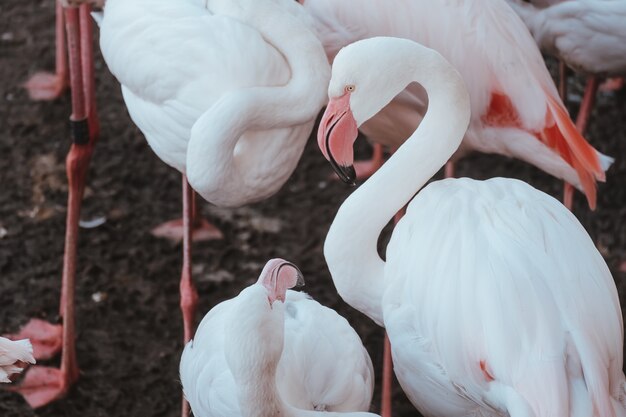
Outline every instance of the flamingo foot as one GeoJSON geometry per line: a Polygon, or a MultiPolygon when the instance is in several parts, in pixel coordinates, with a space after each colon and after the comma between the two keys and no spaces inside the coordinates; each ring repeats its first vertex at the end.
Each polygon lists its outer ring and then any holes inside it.
{"type": "Polygon", "coordinates": [[[624,87],[625,83],[625,79],[622,77],[613,77],[605,80],[599,87],[599,91],[606,93],[612,92],[616,92],[620,90],[624,87]]]}
{"type": "Polygon", "coordinates": [[[66,77],[56,74],[45,72],[38,72],[31,77],[24,85],[24,88],[26,88],[31,99],[37,101],[49,101],[54,100],[60,97],[68,86],[66,77]]]}
{"type": "Polygon", "coordinates": [[[50,359],[57,355],[61,350],[62,346],[62,325],[54,325],[40,319],[32,319],[16,334],[6,335],[9,339],[13,340],[30,339],[33,349],[33,355],[36,360],[45,360],[50,359]]]}
{"type": "MultiPolygon", "coordinates": [[[[152,229],[151,234],[156,237],[160,238],[164,238],[176,243],[181,242],[183,238],[183,231],[184,231],[182,219],[176,219],[164,223],[152,229]]],[[[192,241],[197,242],[211,240],[219,240],[223,239],[223,233],[215,226],[203,219],[201,219],[194,222],[195,223],[192,230],[192,241]]]]}
{"type": "Polygon", "coordinates": [[[32,366],[26,372],[25,376],[17,386],[7,388],[7,390],[21,394],[29,405],[33,408],[39,408],[55,401],[65,396],[72,383],[76,381],[77,375],[73,376],[56,368],[41,366],[32,366]]]}

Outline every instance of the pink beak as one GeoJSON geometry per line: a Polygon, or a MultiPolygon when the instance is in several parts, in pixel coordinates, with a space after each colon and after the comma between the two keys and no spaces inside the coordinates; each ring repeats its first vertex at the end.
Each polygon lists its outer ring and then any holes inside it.
{"type": "Polygon", "coordinates": [[[350,93],[345,93],[343,96],[331,99],[321,120],[318,132],[318,144],[320,149],[335,171],[341,180],[351,185],[355,185],[356,175],[353,165],[354,161],[353,149],[353,145],[358,135],[357,125],[350,108],[350,93]]]}
{"type": "Polygon", "coordinates": [[[267,262],[257,282],[265,287],[268,292],[268,299],[271,306],[277,299],[284,303],[287,290],[296,286],[305,284],[300,270],[292,263],[279,258],[275,258],[267,262]]]}

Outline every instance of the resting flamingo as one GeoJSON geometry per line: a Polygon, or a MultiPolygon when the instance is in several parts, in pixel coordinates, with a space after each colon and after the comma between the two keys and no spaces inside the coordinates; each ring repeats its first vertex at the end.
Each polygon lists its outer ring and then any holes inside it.
{"type": "Polygon", "coordinates": [[[329,93],[330,102],[320,124],[318,139],[322,152],[340,174],[351,181],[352,147],[359,127],[376,114],[411,82],[418,82],[428,94],[429,108],[419,127],[380,169],[345,200],[330,227],[324,247],[325,257],[340,297],[384,327],[388,332],[396,375],[411,401],[426,416],[470,415],[494,416],[626,416],[623,370],[623,325],[618,296],[610,271],[589,236],[571,212],[553,198],[518,180],[498,178],[487,180],[447,179],[424,185],[441,168],[460,145],[470,121],[471,100],[461,75],[437,52],[406,39],[374,38],[355,43],[340,51],[333,64],[329,93]],[[379,234],[395,213],[408,203],[407,212],[394,229],[383,261],[376,250],[379,234]]]}
{"type": "Polygon", "coordinates": [[[15,341],[10,340],[6,338],[0,337],[0,383],[8,383],[12,382],[9,378],[11,375],[20,373],[24,369],[20,366],[18,366],[19,362],[28,363],[35,363],[32,346],[27,339],[15,341]]]}
{"type": "MultiPolygon", "coordinates": [[[[461,146],[452,157],[453,162],[471,151],[499,154],[523,160],[585,192],[590,208],[596,205],[596,181],[603,181],[611,159],[595,151],[576,130],[567,113],[535,43],[524,24],[504,0],[472,0],[440,2],[401,0],[392,4],[382,0],[356,0],[349,2],[330,0],[300,0],[315,21],[317,33],[331,59],[341,47],[357,40],[375,36],[391,36],[412,39],[438,51],[460,71],[470,90],[472,117],[470,127],[461,146]]],[[[410,86],[375,117],[362,126],[362,131],[373,141],[397,148],[419,124],[426,107],[426,98],[420,86],[410,86]]],[[[571,193],[567,192],[566,205],[571,206],[571,193]]]]}
{"type": "Polygon", "coordinates": [[[265,266],[257,282],[246,288],[236,297],[218,304],[203,319],[193,340],[186,345],[180,363],[181,382],[195,417],[237,416],[348,417],[374,417],[368,411],[373,391],[373,370],[370,358],[359,337],[345,319],[332,310],[321,305],[303,293],[289,290],[302,278],[299,270],[292,264],[281,259],[272,259],[265,266]]]}
{"type": "MultiPolygon", "coordinates": [[[[531,4],[515,0],[507,0],[525,23],[542,51],[556,56],[563,62],[575,70],[588,74],[587,82],[577,121],[578,130],[585,131],[599,84],[600,79],[606,77],[618,77],[626,75],[626,26],[624,22],[626,18],[626,3],[618,0],[607,1],[603,0],[554,0],[541,2],[534,0],[531,4]]],[[[562,78],[566,72],[561,70],[562,78]]]]}

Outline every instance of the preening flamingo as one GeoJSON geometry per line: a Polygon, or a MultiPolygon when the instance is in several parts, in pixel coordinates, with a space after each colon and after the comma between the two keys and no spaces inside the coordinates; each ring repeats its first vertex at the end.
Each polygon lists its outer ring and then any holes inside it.
{"type": "MultiPolygon", "coordinates": [[[[40,359],[50,358],[61,351],[61,369],[41,366],[34,366],[29,368],[24,378],[14,390],[21,393],[32,407],[40,407],[65,395],[71,384],[78,379],[79,373],[75,349],[74,293],[79,220],[81,202],[85,184],[87,171],[95,143],[99,134],[99,127],[96,115],[95,88],[93,73],[93,58],[92,41],[93,23],[90,15],[91,7],[88,3],[75,7],[74,2],[63,0],[62,19],[65,23],[65,28],[68,46],[68,63],[72,100],[72,113],[70,117],[70,134],[72,142],[66,161],[66,168],[69,186],[60,311],[62,325],[54,325],[38,319],[33,319],[17,334],[11,337],[15,339],[29,338],[32,342],[35,358],[40,359]]],[[[63,36],[58,29],[61,10],[57,4],[57,44],[63,36]]]]}
{"type": "Polygon", "coordinates": [[[246,288],[236,297],[218,304],[205,317],[199,326],[194,339],[186,345],[180,362],[180,374],[184,392],[196,417],[231,416],[348,417],[375,417],[368,411],[373,391],[373,370],[370,358],[359,337],[346,320],[333,310],[323,306],[303,293],[289,290],[302,278],[299,270],[292,264],[281,259],[273,259],[266,264],[257,282],[246,288]]]}
{"type": "Polygon", "coordinates": [[[342,204],[330,228],[323,251],[338,292],[344,300],[386,328],[390,339],[396,375],[408,396],[425,416],[626,416],[623,365],[623,323],[616,288],[607,265],[574,215],[555,199],[518,180],[498,178],[487,180],[447,179],[424,186],[459,147],[470,121],[471,100],[461,75],[437,52],[406,39],[374,38],[355,43],[341,50],[334,61],[329,89],[330,102],[320,124],[318,139],[321,150],[341,174],[349,179],[353,145],[358,127],[377,113],[411,82],[417,82],[428,92],[429,108],[419,127],[391,158],[342,204]],[[383,262],[377,252],[378,235],[395,213],[409,202],[405,216],[396,224],[383,262]]]}
{"type": "Polygon", "coordinates": [[[10,383],[10,376],[21,372],[23,368],[17,365],[19,362],[28,363],[35,363],[32,346],[27,339],[15,341],[10,340],[6,338],[0,337],[0,383],[10,383]]]}
{"type": "Polygon", "coordinates": [[[580,71],[588,75],[587,83],[577,122],[578,129],[584,132],[592,109],[600,78],[626,75],[626,14],[626,3],[618,0],[554,0],[547,2],[539,2],[535,0],[531,4],[515,0],[507,0],[524,21],[542,51],[556,56],[576,71],[580,71]]]}
{"type": "MultiPolygon", "coordinates": [[[[393,36],[414,40],[438,51],[459,70],[469,88],[472,112],[470,127],[461,146],[452,157],[454,161],[471,151],[499,154],[523,160],[585,192],[590,206],[595,207],[596,199],[595,181],[603,181],[611,159],[595,151],[575,129],[559,96],[536,45],[524,24],[504,0],[426,1],[402,0],[391,3],[381,0],[356,0],[349,2],[330,0],[301,0],[306,10],[312,15],[316,25],[316,31],[331,59],[341,47],[358,40],[374,36],[393,36]]],[[[396,148],[415,130],[426,108],[426,97],[420,86],[410,86],[375,117],[363,125],[362,130],[371,140],[396,148]]]]}

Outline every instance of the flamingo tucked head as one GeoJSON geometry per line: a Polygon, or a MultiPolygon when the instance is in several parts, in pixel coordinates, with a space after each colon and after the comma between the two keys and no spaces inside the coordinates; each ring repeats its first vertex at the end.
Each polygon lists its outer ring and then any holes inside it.
{"type": "Polygon", "coordinates": [[[296,265],[279,258],[275,258],[267,262],[257,282],[263,286],[267,291],[270,306],[277,300],[284,302],[287,290],[296,286],[304,284],[303,275],[296,265]]]}

